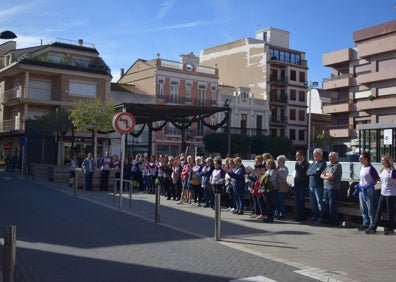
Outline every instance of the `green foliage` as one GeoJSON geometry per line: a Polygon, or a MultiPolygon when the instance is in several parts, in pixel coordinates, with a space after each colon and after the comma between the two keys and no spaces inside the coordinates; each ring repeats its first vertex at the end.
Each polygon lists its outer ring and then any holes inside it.
{"type": "Polygon", "coordinates": [[[94,150],[93,154],[95,159],[97,156],[97,134],[98,130],[104,131],[108,131],[112,129],[112,121],[113,117],[116,113],[116,111],[113,104],[107,103],[102,103],[102,101],[98,99],[90,100],[78,101],[74,109],[70,115],[70,119],[75,127],[77,131],[81,131],[88,130],[92,131],[93,135],[94,146],[94,150]]]}
{"type": "Polygon", "coordinates": [[[210,152],[215,152],[219,153],[223,156],[227,154],[227,136],[223,133],[213,133],[205,136],[204,135],[203,141],[207,150],[210,152]]]}
{"type": "Polygon", "coordinates": [[[316,146],[322,148],[324,148],[332,146],[334,143],[336,138],[330,135],[326,134],[318,134],[315,139],[316,146]]]}
{"type": "Polygon", "coordinates": [[[92,130],[96,131],[100,130],[103,131],[107,131],[112,129],[112,119],[116,112],[113,104],[107,103],[103,103],[98,98],[93,100],[78,101],[74,109],[70,115],[70,119],[75,127],[77,131],[92,130]]]}
{"type": "Polygon", "coordinates": [[[251,153],[254,154],[261,154],[265,152],[271,153],[271,155],[276,156],[280,155],[282,154],[288,156],[292,149],[292,142],[289,138],[285,137],[273,136],[266,135],[268,136],[253,136],[252,138],[251,153]]]}
{"type": "MultiPolygon", "coordinates": [[[[261,154],[265,152],[268,152],[275,156],[282,154],[289,155],[292,150],[292,141],[288,138],[284,137],[264,136],[251,136],[236,134],[231,134],[231,151],[230,153],[234,155],[237,154],[243,157],[248,157],[249,154],[261,154]]],[[[226,134],[222,133],[211,133],[213,134],[206,135],[203,140],[207,151],[220,153],[224,157],[227,153],[227,138],[226,134]]]]}
{"type": "Polygon", "coordinates": [[[58,108],[57,111],[50,112],[47,114],[33,119],[39,122],[35,123],[39,128],[37,129],[44,134],[42,135],[47,135],[64,136],[68,131],[72,125],[69,119],[69,112],[63,108],[58,108]]]}
{"type": "Polygon", "coordinates": [[[242,156],[247,156],[245,155],[249,154],[251,143],[251,137],[247,135],[233,134],[231,134],[231,153],[234,154],[238,154],[242,156]]]}

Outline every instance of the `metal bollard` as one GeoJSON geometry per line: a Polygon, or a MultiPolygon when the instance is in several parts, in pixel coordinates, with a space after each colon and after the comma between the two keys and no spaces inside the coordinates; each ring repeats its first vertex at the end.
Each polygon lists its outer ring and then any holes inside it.
{"type": "Polygon", "coordinates": [[[4,272],[3,274],[4,282],[13,282],[14,280],[15,265],[16,253],[16,226],[7,226],[5,227],[4,236],[4,269],[3,267],[4,272]]]}
{"type": "Polygon", "coordinates": [[[217,193],[215,195],[215,239],[216,241],[220,241],[221,239],[221,194],[217,193]]]}
{"type": "Polygon", "coordinates": [[[79,173],[77,171],[75,172],[74,187],[73,192],[73,196],[77,196],[78,182],[78,177],[79,173]]]}
{"type": "Polygon", "coordinates": [[[161,222],[160,221],[160,194],[161,190],[159,186],[157,186],[156,189],[155,206],[155,223],[161,222]]]}
{"type": "Polygon", "coordinates": [[[132,181],[130,180],[128,180],[129,197],[129,205],[131,208],[132,204],[132,192],[133,188],[132,181]]]}

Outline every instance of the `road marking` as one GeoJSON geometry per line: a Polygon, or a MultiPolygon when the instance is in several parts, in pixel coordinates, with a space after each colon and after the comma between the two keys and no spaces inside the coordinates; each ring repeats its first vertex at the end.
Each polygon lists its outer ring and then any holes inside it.
{"type": "Polygon", "coordinates": [[[268,278],[264,276],[254,276],[256,277],[241,278],[243,279],[230,280],[230,282],[277,282],[279,281],[268,278]]]}

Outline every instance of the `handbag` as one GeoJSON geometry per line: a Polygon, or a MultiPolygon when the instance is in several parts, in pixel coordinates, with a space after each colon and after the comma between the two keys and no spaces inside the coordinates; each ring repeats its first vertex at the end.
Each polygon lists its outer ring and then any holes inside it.
{"type": "Polygon", "coordinates": [[[284,193],[288,192],[289,190],[289,184],[286,182],[278,182],[278,191],[284,193]]]}

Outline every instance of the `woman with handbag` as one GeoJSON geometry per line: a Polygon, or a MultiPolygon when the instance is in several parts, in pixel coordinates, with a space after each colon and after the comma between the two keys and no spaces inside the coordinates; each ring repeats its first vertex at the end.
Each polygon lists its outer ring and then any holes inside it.
{"type": "Polygon", "coordinates": [[[288,169],[285,165],[286,157],[283,155],[281,155],[277,157],[277,184],[278,184],[274,189],[274,196],[275,214],[275,218],[278,219],[284,219],[285,215],[285,195],[287,191],[288,193],[289,186],[287,182],[288,170],[288,169]]]}

